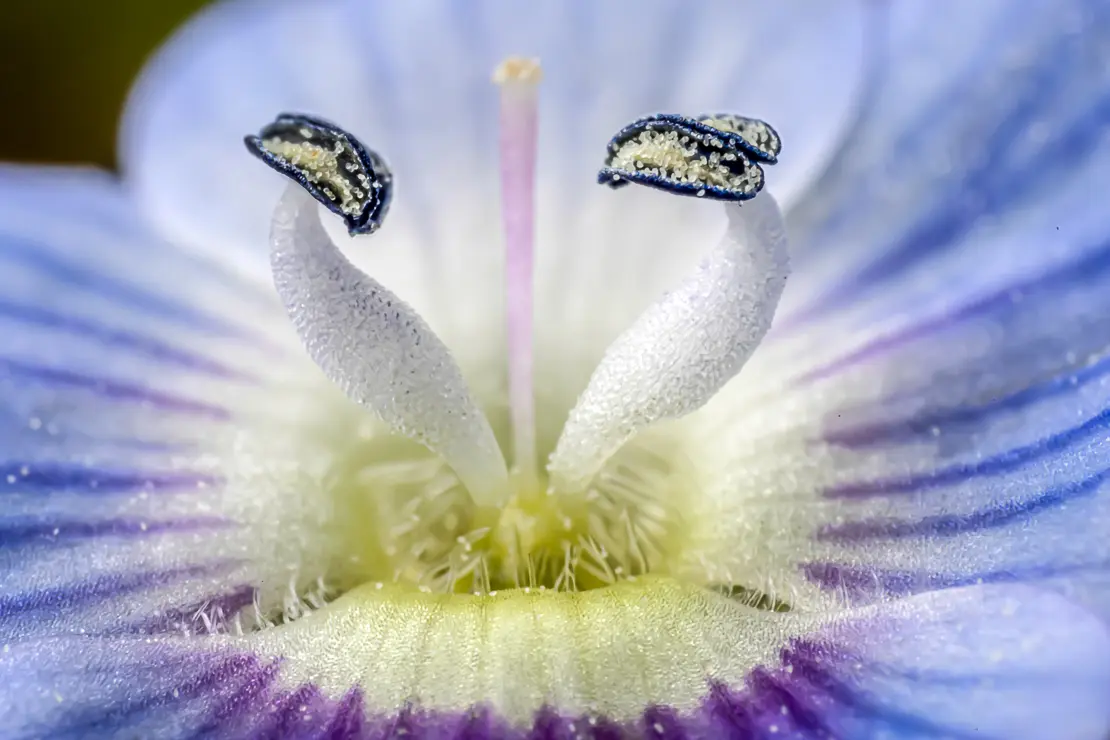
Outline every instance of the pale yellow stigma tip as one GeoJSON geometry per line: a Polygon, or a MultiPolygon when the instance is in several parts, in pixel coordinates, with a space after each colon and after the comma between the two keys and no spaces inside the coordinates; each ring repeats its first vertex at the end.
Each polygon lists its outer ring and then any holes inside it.
{"type": "Polygon", "coordinates": [[[537,85],[542,79],[542,70],[539,60],[520,57],[509,57],[503,61],[495,68],[492,78],[493,82],[499,85],[516,84],[537,85]]]}

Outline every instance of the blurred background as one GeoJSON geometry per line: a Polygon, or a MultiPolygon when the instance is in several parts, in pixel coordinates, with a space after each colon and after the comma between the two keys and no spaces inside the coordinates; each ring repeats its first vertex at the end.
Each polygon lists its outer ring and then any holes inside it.
{"type": "Polygon", "coordinates": [[[92,163],[114,168],[117,124],[128,89],[146,59],[179,24],[211,0],[4,0],[0,34],[0,95],[5,113],[0,118],[0,160],[31,162],[92,163]]]}

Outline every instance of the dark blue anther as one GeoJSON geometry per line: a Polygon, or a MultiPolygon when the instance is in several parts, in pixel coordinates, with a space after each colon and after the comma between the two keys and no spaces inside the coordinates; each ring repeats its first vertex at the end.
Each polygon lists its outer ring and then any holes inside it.
{"type": "Polygon", "coordinates": [[[775,164],[781,149],[781,140],[776,130],[764,121],[728,113],[699,116],[697,120],[726,134],[732,134],[739,138],[736,143],[753,159],[766,164],[775,164]]]}
{"type": "Polygon", "coordinates": [[[694,118],[671,114],[658,114],[637,120],[624,128],[610,141],[605,166],[599,171],[598,182],[617,188],[633,182],[679,194],[725,201],[740,201],[753,198],[764,186],[764,172],[757,162],[774,164],[782,143],[773,128],[761,121],[728,114],[710,115],[694,118]]]}
{"type": "Polygon", "coordinates": [[[257,136],[246,136],[244,140],[248,150],[274,169],[299,183],[318,201],[343,219],[351,235],[372,233],[381,225],[390,205],[392,193],[392,174],[388,166],[378,154],[362,145],[357,139],[331,122],[306,115],[283,113],[262,129],[257,136]]]}

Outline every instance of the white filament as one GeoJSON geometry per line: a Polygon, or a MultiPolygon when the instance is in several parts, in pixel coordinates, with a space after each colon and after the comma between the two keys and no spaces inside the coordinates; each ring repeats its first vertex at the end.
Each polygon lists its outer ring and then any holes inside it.
{"type": "Polygon", "coordinates": [[[585,489],[606,460],[637,432],[658,421],[683,416],[702,406],[743,367],[770,327],[790,269],[782,216],[771,194],[764,193],[742,205],[728,205],[729,226],[724,238],[682,285],[653,304],[607,350],[569,417],[548,465],[553,490],[570,494],[585,489]]]}
{"type": "Polygon", "coordinates": [[[510,497],[506,465],[490,425],[473,398],[449,350],[411,307],[349,262],[330,239],[319,220],[317,202],[298,184],[290,184],[274,212],[271,235],[271,264],[275,285],[291,320],[310,357],[347,396],[373,411],[393,430],[420,442],[445,459],[478,504],[496,506],[510,497]]]}

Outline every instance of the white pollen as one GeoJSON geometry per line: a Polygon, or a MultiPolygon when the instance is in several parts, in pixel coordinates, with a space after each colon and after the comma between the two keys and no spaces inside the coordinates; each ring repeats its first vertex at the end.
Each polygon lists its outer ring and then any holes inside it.
{"type": "MultiPolygon", "coordinates": [[[[679,137],[675,131],[662,132],[647,130],[618,147],[609,163],[609,167],[629,171],[639,171],[689,184],[701,184],[742,191],[758,190],[762,172],[756,167],[744,168],[736,174],[722,163],[722,154],[714,153],[708,158],[700,154],[696,145],[690,142],[688,137],[679,137]]],[[[728,161],[734,161],[735,155],[724,157],[728,161]]],[[[722,143],[714,140],[718,146],[722,143]]]]}
{"type": "MultiPolygon", "coordinates": [[[[311,142],[290,142],[274,137],[261,141],[264,148],[298,169],[311,184],[327,183],[327,187],[320,188],[330,198],[338,198],[342,213],[353,216],[360,214],[362,202],[352,189],[348,181],[341,173],[338,159],[344,152],[344,145],[338,141],[332,151],[311,142]]],[[[365,183],[366,176],[362,175],[358,179],[365,183]]],[[[345,169],[351,171],[352,165],[347,165],[345,169]]]]}

